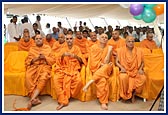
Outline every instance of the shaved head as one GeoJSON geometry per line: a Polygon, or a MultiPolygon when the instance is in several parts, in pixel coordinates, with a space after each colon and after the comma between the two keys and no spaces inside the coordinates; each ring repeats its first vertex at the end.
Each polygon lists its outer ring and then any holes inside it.
{"type": "Polygon", "coordinates": [[[135,40],[134,37],[130,36],[127,36],[126,39],[126,44],[127,48],[132,49],[134,48],[134,44],[135,40]]]}
{"type": "Polygon", "coordinates": [[[65,41],[65,35],[61,33],[58,35],[58,40],[60,44],[64,43],[65,41]]]}
{"type": "Polygon", "coordinates": [[[126,42],[130,40],[134,40],[135,38],[131,36],[127,36],[126,38],[126,42]]]}
{"type": "Polygon", "coordinates": [[[105,44],[108,42],[108,38],[107,34],[103,33],[104,34],[101,34],[99,39],[100,43],[105,44]]]}

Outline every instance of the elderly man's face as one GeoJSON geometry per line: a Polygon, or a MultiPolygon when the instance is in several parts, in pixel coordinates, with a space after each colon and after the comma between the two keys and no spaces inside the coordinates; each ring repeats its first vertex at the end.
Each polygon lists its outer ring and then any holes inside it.
{"type": "Polygon", "coordinates": [[[43,45],[43,39],[41,35],[39,33],[37,36],[36,34],[35,41],[36,45],[40,47],[41,46],[43,45]]]}

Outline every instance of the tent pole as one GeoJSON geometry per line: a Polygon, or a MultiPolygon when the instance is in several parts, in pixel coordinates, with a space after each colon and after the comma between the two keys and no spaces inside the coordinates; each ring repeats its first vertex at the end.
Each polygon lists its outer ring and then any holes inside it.
{"type": "Polygon", "coordinates": [[[91,20],[90,21],[90,17],[89,20],[93,27],[94,29],[94,26],[91,20]]]}
{"type": "Polygon", "coordinates": [[[106,23],[107,27],[108,25],[108,24],[105,18],[103,18],[105,23],[106,23]]]}
{"type": "Polygon", "coordinates": [[[66,18],[66,19],[71,29],[72,29],[72,27],[67,17],[66,18]]]}

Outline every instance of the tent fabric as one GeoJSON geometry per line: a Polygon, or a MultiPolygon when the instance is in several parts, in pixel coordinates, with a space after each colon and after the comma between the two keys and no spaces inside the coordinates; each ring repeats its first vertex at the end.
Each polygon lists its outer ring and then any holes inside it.
{"type": "MultiPolygon", "coordinates": [[[[7,14],[7,12],[14,14],[20,15],[37,14],[41,14],[50,16],[63,17],[69,17],[81,19],[86,18],[90,18],[101,17],[114,19],[121,20],[127,20],[132,23],[133,22],[141,24],[145,24],[146,23],[141,20],[135,20],[129,11],[129,8],[124,8],[122,7],[118,4],[78,4],[57,4],[53,3],[47,4],[35,4],[31,3],[33,4],[4,4],[4,14],[7,14]]],[[[163,23],[164,21],[164,16],[163,14],[159,16],[158,16],[160,23],[163,23]]]]}

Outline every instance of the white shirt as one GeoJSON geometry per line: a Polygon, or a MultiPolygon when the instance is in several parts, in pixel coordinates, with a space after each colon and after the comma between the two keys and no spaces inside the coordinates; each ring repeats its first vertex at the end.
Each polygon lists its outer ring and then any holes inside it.
{"type": "Polygon", "coordinates": [[[36,20],[35,23],[37,23],[38,27],[38,29],[42,30],[40,21],[36,20]]]}
{"type": "Polygon", "coordinates": [[[65,28],[61,27],[63,28],[58,27],[59,31],[59,35],[60,34],[62,33],[63,35],[63,29],[65,28]]]}
{"type": "Polygon", "coordinates": [[[137,38],[137,34],[136,31],[133,31],[131,34],[128,30],[128,35],[133,37],[136,38],[137,38]]]}
{"type": "Polygon", "coordinates": [[[31,37],[35,36],[34,30],[32,24],[28,23],[25,23],[21,25],[20,32],[22,36],[23,34],[24,29],[28,28],[27,29],[29,30],[30,36],[31,37]]]}
{"type": "Polygon", "coordinates": [[[140,37],[140,41],[144,41],[142,40],[146,39],[146,33],[144,34],[140,37]]]}
{"type": "Polygon", "coordinates": [[[36,30],[40,31],[40,35],[44,38],[47,36],[45,34],[42,30],[38,29],[36,30]]]}
{"type": "Polygon", "coordinates": [[[8,23],[7,31],[8,29],[8,33],[9,35],[7,39],[8,39],[8,42],[16,42],[16,39],[15,41],[14,37],[19,38],[19,34],[20,36],[19,32],[19,28],[18,24],[10,23],[9,25],[8,23]]]}
{"type": "Polygon", "coordinates": [[[44,31],[45,35],[50,34],[52,33],[50,28],[45,28],[45,33],[44,31]]]}

